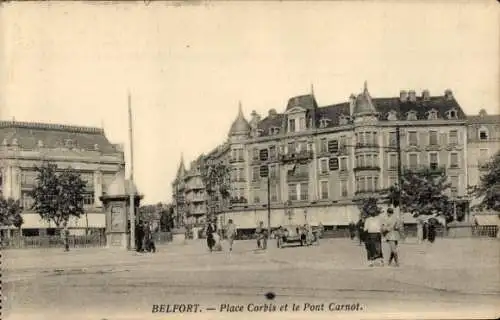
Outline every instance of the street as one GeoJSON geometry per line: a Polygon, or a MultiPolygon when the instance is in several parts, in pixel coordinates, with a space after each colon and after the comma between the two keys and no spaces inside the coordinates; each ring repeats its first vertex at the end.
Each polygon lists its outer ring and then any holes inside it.
{"type": "Polygon", "coordinates": [[[2,253],[3,319],[175,319],[179,318],[226,319],[242,313],[231,313],[243,310],[247,319],[271,315],[267,309],[277,308],[272,317],[303,318],[305,312],[309,317],[329,319],[333,317],[380,318],[381,313],[412,317],[418,314],[425,316],[462,318],[491,317],[500,311],[495,305],[500,297],[500,241],[493,239],[439,239],[433,245],[418,245],[411,238],[401,245],[401,267],[367,267],[365,249],[355,241],[344,239],[324,239],[319,246],[277,249],[274,240],[266,252],[255,251],[255,241],[237,241],[233,252],[208,253],[202,240],[179,244],[162,245],[156,254],[144,254],[100,248],[76,249],[66,253],[59,249],[7,250],[2,253]],[[197,313],[182,314],[165,312],[174,310],[174,304],[186,304],[199,305],[197,313]],[[294,311],[279,312],[279,308],[286,304],[291,309],[294,303],[300,308],[294,311]],[[275,294],[274,300],[265,297],[270,291],[275,294]],[[346,310],[347,306],[358,305],[356,310],[346,310]],[[330,311],[328,307],[342,309],[330,311]]]}

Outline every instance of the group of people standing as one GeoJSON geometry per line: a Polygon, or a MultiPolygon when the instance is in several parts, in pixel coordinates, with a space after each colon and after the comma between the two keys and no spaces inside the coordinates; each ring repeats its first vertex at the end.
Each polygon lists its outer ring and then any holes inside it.
{"type": "Polygon", "coordinates": [[[210,221],[207,225],[205,230],[207,243],[208,248],[210,252],[217,251],[222,251],[222,245],[221,240],[225,234],[227,240],[230,253],[232,250],[234,241],[237,235],[237,227],[230,218],[227,225],[225,226],[225,230],[218,230],[216,223],[214,221],[210,221]]]}
{"type": "Polygon", "coordinates": [[[141,221],[136,224],[135,232],[136,252],[156,252],[156,248],[153,235],[155,230],[153,224],[141,221]]]}
{"type": "Polygon", "coordinates": [[[378,262],[382,267],[384,264],[384,260],[382,248],[382,241],[384,240],[389,244],[390,250],[390,256],[388,262],[389,266],[394,262],[395,266],[399,266],[399,262],[398,243],[401,238],[401,233],[403,230],[403,222],[394,212],[392,208],[388,208],[387,211],[387,216],[383,217],[379,215],[371,215],[359,221],[358,226],[360,243],[364,243],[367,254],[367,259],[369,263],[369,266],[374,266],[378,262]]]}

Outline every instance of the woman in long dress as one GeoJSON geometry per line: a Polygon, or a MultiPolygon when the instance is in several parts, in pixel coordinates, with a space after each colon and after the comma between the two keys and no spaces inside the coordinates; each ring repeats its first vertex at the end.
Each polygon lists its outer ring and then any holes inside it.
{"type": "Polygon", "coordinates": [[[215,224],[210,222],[211,223],[208,223],[206,231],[207,243],[208,249],[209,247],[210,252],[212,252],[215,245],[215,242],[214,235],[216,231],[216,229],[215,224]]]}

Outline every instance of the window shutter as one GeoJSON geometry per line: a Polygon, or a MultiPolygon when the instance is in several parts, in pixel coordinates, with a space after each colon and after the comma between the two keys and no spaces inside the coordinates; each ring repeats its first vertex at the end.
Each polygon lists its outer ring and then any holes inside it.
{"type": "Polygon", "coordinates": [[[331,153],[338,153],[339,146],[338,141],[339,140],[332,140],[328,141],[328,152],[331,153]]]}
{"type": "Polygon", "coordinates": [[[333,157],[329,159],[329,167],[330,171],[335,171],[339,169],[339,159],[337,157],[333,157]]]}
{"type": "Polygon", "coordinates": [[[426,132],[420,132],[419,141],[419,145],[428,145],[429,143],[429,134],[426,130],[426,132]]]}
{"type": "Polygon", "coordinates": [[[447,144],[447,133],[440,133],[439,136],[439,144],[442,145],[442,146],[447,144]]]}

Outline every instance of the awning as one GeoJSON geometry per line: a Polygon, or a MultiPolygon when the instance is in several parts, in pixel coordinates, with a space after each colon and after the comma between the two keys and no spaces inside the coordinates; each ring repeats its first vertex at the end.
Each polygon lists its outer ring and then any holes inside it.
{"type": "Polygon", "coordinates": [[[473,220],[474,224],[476,221],[478,225],[485,226],[495,226],[500,225],[500,217],[499,219],[498,215],[482,215],[478,214],[474,216],[473,220]]]}
{"type": "MultiPolygon", "coordinates": [[[[105,213],[88,213],[87,216],[83,215],[79,218],[70,218],[68,225],[69,228],[87,228],[105,228],[106,224],[105,213]],[[88,219],[88,225],[87,224],[88,219]]],[[[24,229],[34,229],[55,228],[55,224],[52,222],[48,222],[42,219],[39,214],[35,213],[24,213],[22,215],[24,222],[21,228],[24,229]]]]}

